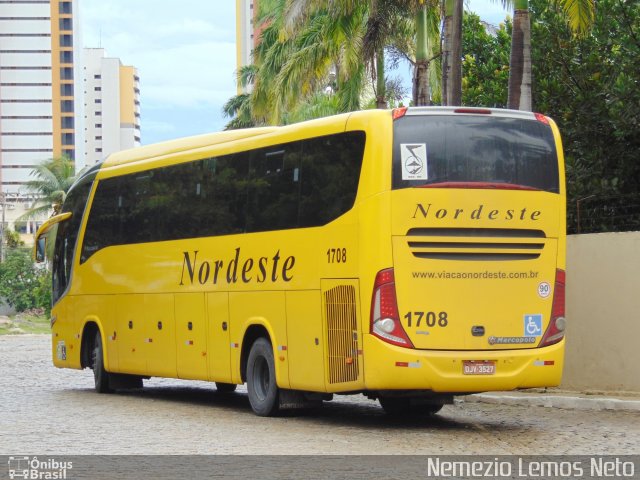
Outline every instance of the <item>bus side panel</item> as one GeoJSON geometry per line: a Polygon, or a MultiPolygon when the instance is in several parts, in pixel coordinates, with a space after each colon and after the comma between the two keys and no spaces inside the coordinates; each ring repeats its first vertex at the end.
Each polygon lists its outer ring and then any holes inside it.
{"type": "Polygon", "coordinates": [[[169,377],[177,377],[176,362],[175,333],[174,304],[174,294],[145,294],[144,299],[145,310],[144,327],[144,339],[146,343],[147,359],[147,373],[152,376],[169,377]]]}
{"type": "Polygon", "coordinates": [[[52,317],[55,321],[52,326],[52,356],[54,365],[59,368],[80,368],[80,342],[77,338],[77,333],[73,317],[68,314],[71,309],[71,297],[67,296],[59,301],[52,310],[52,317]]]}
{"type": "Polygon", "coordinates": [[[230,318],[229,315],[229,294],[226,292],[216,292],[207,294],[206,300],[207,310],[207,354],[208,362],[209,380],[218,382],[229,383],[233,383],[231,372],[231,353],[229,333],[230,318]]]}
{"type": "Polygon", "coordinates": [[[325,344],[322,325],[321,304],[320,293],[316,291],[302,291],[286,292],[287,335],[289,346],[287,352],[289,356],[289,378],[291,388],[295,389],[320,392],[326,391],[324,377],[325,367],[323,347],[325,344]]]}
{"type": "Polygon", "coordinates": [[[253,325],[262,325],[269,332],[274,354],[277,385],[282,388],[290,388],[289,380],[288,345],[286,325],[285,291],[254,291],[252,292],[230,292],[229,297],[229,304],[231,324],[230,338],[232,343],[237,347],[232,350],[232,357],[231,361],[234,383],[241,383],[240,376],[240,359],[242,348],[249,350],[252,346],[243,344],[243,338],[246,331],[253,325]]]}
{"type": "Polygon", "coordinates": [[[144,295],[140,294],[124,294],[117,296],[116,305],[116,341],[117,345],[119,373],[136,374],[147,375],[147,350],[145,340],[145,331],[144,326],[145,314],[144,295]]]}
{"type": "Polygon", "coordinates": [[[176,340],[177,372],[179,378],[207,380],[208,376],[206,354],[207,356],[206,333],[205,300],[204,293],[184,293],[175,295],[176,340]]]}

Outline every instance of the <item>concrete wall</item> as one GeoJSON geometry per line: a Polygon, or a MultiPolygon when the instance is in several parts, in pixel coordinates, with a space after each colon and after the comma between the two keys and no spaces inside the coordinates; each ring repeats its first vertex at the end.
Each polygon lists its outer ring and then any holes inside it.
{"type": "Polygon", "coordinates": [[[567,341],[563,387],[588,391],[625,391],[640,392],[640,232],[569,235],[567,243],[567,341]]]}

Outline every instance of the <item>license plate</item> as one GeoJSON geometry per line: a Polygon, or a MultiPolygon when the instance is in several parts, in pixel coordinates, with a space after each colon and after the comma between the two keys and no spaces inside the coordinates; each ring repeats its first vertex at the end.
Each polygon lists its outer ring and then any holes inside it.
{"type": "Polygon", "coordinates": [[[463,361],[463,375],[491,375],[495,374],[496,370],[496,362],[491,360],[471,360],[467,361],[463,361]]]}

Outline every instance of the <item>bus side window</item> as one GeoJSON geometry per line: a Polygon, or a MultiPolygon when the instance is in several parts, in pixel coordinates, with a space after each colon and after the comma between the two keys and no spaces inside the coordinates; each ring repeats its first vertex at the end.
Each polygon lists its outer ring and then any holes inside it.
{"type": "Polygon", "coordinates": [[[248,182],[248,206],[246,216],[246,232],[254,232],[296,228],[298,223],[299,184],[295,181],[294,171],[299,167],[301,146],[299,141],[252,151],[250,155],[250,169],[248,182]]]}

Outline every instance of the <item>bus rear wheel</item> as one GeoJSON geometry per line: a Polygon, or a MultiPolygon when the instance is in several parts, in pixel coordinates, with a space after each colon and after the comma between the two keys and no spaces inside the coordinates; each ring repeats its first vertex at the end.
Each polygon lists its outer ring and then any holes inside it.
{"type": "Polygon", "coordinates": [[[92,355],[92,365],[94,377],[95,389],[98,393],[110,393],[114,391],[110,386],[109,380],[110,374],[104,369],[104,355],[101,335],[99,330],[97,332],[94,341],[92,355]]]}
{"type": "Polygon", "coordinates": [[[262,337],[256,340],[253,344],[250,351],[247,362],[247,387],[249,400],[253,411],[260,416],[272,416],[278,413],[279,405],[279,390],[276,383],[274,355],[271,343],[266,338],[262,337]]]}

